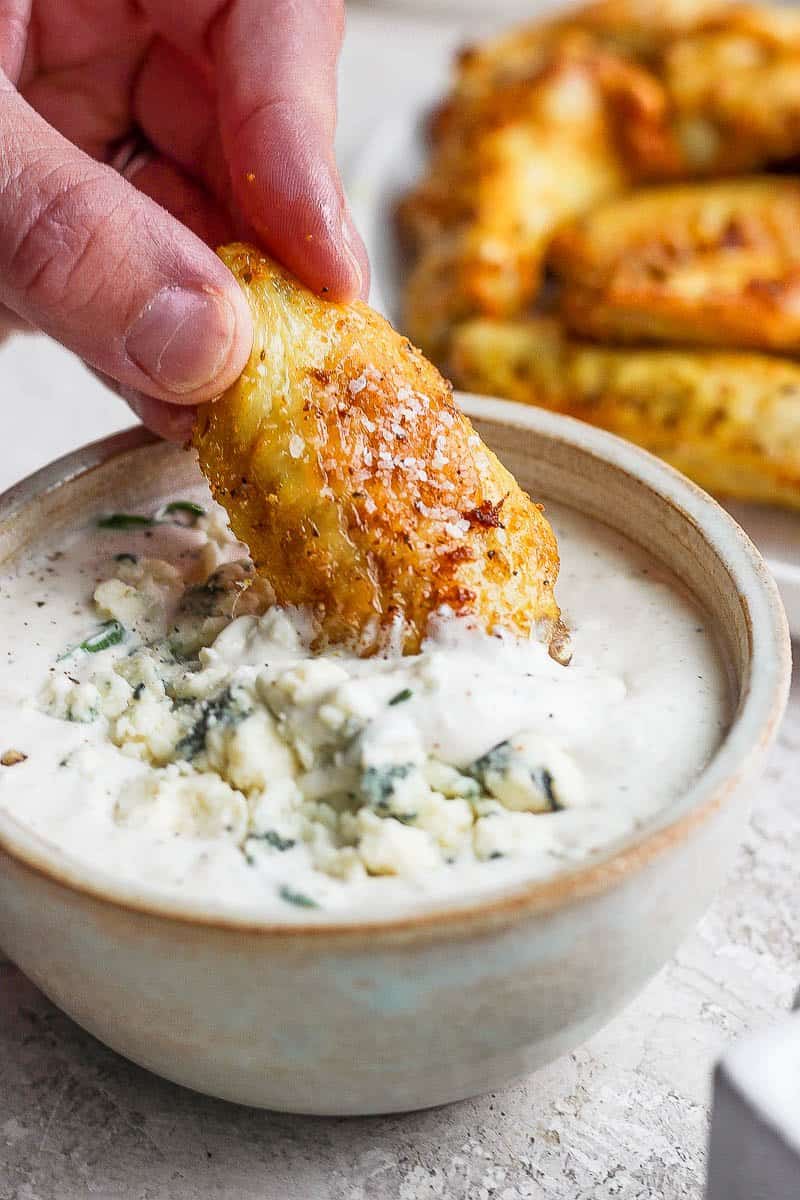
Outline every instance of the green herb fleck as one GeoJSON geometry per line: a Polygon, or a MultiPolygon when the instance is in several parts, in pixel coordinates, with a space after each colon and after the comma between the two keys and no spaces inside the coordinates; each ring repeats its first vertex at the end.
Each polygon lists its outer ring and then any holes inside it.
{"type": "Polygon", "coordinates": [[[187,519],[178,523],[194,526],[199,518],[205,515],[205,509],[201,506],[191,501],[185,500],[178,500],[168,503],[163,510],[164,516],[174,516],[179,513],[187,518],[187,519]]]}
{"type": "Polygon", "coordinates": [[[97,653],[121,642],[125,636],[125,629],[117,620],[109,620],[102,625],[94,632],[77,645],[71,646],[58,657],[57,662],[68,658],[79,650],[91,653],[97,653]]]}
{"type": "Polygon", "coordinates": [[[97,527],[103,529],[128,529],[148,527],[155,523],[154,518],[138,514],[118,513],[113,513],[100,517],[97,521],[97,527]]]}
{"type": "Polygon", "coordinates": [[[127,563],[136,564],[138,561],[138,556],[128,552],[124,552],[114,555],[114,561],[120,563],[127,563]]]}
{"type": "MultiPolygon", "coordinates": [[[[194,525],[201,516],[205,515],[205,508],[191,501],[185,500],[176,500],[168,504],[155,516],[118,512],[101,516],[97,521],[97,528],[114,530],[147,528],[164,523],[175,523],[185,525],[194,525]]],[[[118,560],[126,556],[118,556],[118,560]]]]}
{"type": "Polygon", "coordinates": [[[303,893],[294,891],[287,885],[282,885],[279,890],[280,897],[285,901],[298,907],[309,908],[316,908],[320,906],[315,901],[303,893]]]}
{"type": "Polygon", "coordinates": [[[97,653],[122,642],[125,635],[124,627],[117,620],[108,620],[96,631],[79,644],[78,649],[91,653],[97,653]]]}
{"type": "Polygon", "coordinates": [[[412,697],[413,693],[410,688],[404,688],[392,697],[388,702],[388,706],[395,706],[408,700],[412,697]]]}

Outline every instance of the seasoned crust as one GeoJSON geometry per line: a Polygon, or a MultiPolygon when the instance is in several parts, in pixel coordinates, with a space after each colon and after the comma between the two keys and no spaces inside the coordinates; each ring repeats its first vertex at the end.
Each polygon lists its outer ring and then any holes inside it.
{"type": "Polygon", "coordinates": [[[502,321],[477,320],[461,326],[453,339],[451,367],[457,385],[562,412],[617,433],[659,455],[712,492],[730,497],[800,509],[800,364],[764,354],[691,350],[611,348],[568,340],[556,320],[502,321]]]}
{"type": "Polygon", "coordinates": [[[800,348],[800,182],[786,178],[755,177],[735,181],[668,187],[634,193],[601,206],[560,232],[551,245],[550,262],[561,280],[561,313],[568,327],[581,335],[612,341],[672,341],[677,343],[753,347],[796,353],[800,348]]]}
{"type": "Polygon", "coordinates": [[[460,385],[570,412],[640,441],[718,492],[800,507],[795,449],[799,442],[796,365],[745,350],[798,354],[800,339],[800,182],[775,176],[725,180],[730,173],[789,166],[800,159],[800,12],[776,5],[759,6],[716,0],[600,0],[556,20],[509,32],[461,54],[452,89],[433,123],[430,171],[402,206],[405,228],[417,258],[406,287],[406,323],[460,385]],[[595,104],[592,116],[542,100],[555,79],[565,89],[582,75],[595,104]],[[626,350],[632,344],[670,344],[674,350],[626,350]],[[541,314],[557,312],[574,340],[541,314]],[[700,353],[701,346],[730,349],[730,353],[700,353]],[[576,338],[608,342],[603,349],[576,338]],[[492,139],[507,147],[503,158],[492,139]]]}
{"type": "Polygon", "coordinates": [[[731,0],[597,0],[574,9],[565,16],[515,28],[462,50],[456,61],[452,97],[455,104],[473,101],[497,88],[517,80],[528,78],[540,71],[554,50],[584,52],[590,46],[648,63],[656,61],[666,45],[678,37],[692,32],[710,21],[724,16],[731,8],[731,0]]]}
{"type": "MultiPolygon", "coordinates": [[[[473,316],[508,317],[533,309],[539,300],[543,263],[549,240],[567,222],[641,183],[713,178],[789,160],[800,154],[800,14],[777,7],[758,7],[711,0],[601,0],[566,17],[507,34],[461,53],[450,95],[435,115],[429,170],[399,205],[399,226],[414,262],[404,289],[403,327],[436,361],[444,361],[452,327],[473,316]]],[[[780,337],[759,342],[746,338],[743,344],[780,346],[780,337]]]]}
{"type": "Polygon", "coordinates": [[[400,205],[400,219],[407,243],[418,256],[405,290],[404,324],[411,337],[433,356],[442,356],[452,324],[474,314],[498,316],[513,314],[535,299],[540,285],[543,259],[551,236],[563,222],[629,185],[629,179],[618,149],[618,125],[628,123],[632,112],[647,113],[654,99],[647,76],[636,67],[597,49],[582,53],[560,53],[552,57],[535,77],[517,81],[489,94],[475,108],[464,111],[438,143],[427,175],[400,205]]]}
{"type": "Polygon", "coordinates": [[[440,135],[494,91],[541,72],[553,55],[600,52],[618,55],[646,70],[657,95],[641,113],[634,110],[622,129],[625,155],[631,175],[642,180],[663,180],[702,176],[720,176],[790,158],[800,153],[800,14],[785,6],[740,4],[720,0],[599,0],[556,20],[514,30],[461,53],[451,94],[432,128],[440,135]]]}
{"type": "Polygon", "coordinates": [[[414,653],[426,634],[430,618],[444,606],[484,628],[559,638],[559,612],[553,592],[558,570],[557,541],[545,517],[483,443],[453,401],[451,387],[417,350],[365,304],[339,305],[319,299],[253,247],[238,243],[219,251],[249,299],[256,333],[250,359],[240,379],[219,400],[201,409],[193,435],[201,466],[237,535],[249,545],[257,569],[273,587],[278,603],[310,607],[324,643],[354,643],[367,655],[392,644],[414,653]]]}
{"type": "Polygon", "coordinates": [[[650,157],[643,151],[636,166],[641,178],[658,178],[722,175],[757,169],[767,164],[792,158],[800,152],[800,12],[776,5],[757,6],[742,4],[729,8],[703,22],[694,32],[674,40],[664,49],[658,72],[667,98],[669,134],[659,152],[650,157]]]}

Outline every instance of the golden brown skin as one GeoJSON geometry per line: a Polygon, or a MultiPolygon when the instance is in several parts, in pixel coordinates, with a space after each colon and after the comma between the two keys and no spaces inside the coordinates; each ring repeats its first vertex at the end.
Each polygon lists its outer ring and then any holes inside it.
{"type": "Polygon", "coordinates": [[[214,495],[227,510],[235,534],[249,545],[257,569],[273,587],[278,604],[309,606],[318,626],[320,642],[352,644],[366,655],[392,645],[414,653],[427,633],[430,619],[444,607],[490,631],[502,629],[559,641],[559,612],[553,592],[558,570],[557,542],[546,518],[482,442],[452,400],[451,387],[422,355],[365,304],[339,305],[319,299],[253,247],[240,244],[224,247],[219,254],[239,281],[251,305],[256,333],[249,363],[235,386],[199,413],[193,440],[214,495]]]}
{"type": "Polygon", "coordinates": [[[550,261],[561,280],[561,314],[570,329],[582,335],[609,341],[648,341],[762,348],[792,353],[800,352],[800,182],[786,178],[756,177],[733,181],[669,187],[637,192],[601,206],[560,232],[551,245],[550,261]]]}
{"type": "Polygon", "coordinates": [[[571,413],[639,441],[718,493],[799,507],[798,365],[744,350],[800,353],[800,183],[787,177],[710,180],[800,160],[800,11],[776,5],[759,6],[716,0],[599,0],[562,18],[505,34],[461,54],[451,92],[433,122],[431,169],[401,206],[401,223],[416,259],[406,290],[406,325],[463,386],[571,413]],[[568,338],[558,323],[534,314],[553,311],[553,290],[539,288],[545,267],[555,271],[560,319],[573,335],[609,343],[607,348],[568,338]],[[679,345],[685,349],[628,351],[628,343],[679,345]],[[691,346],[725,347],[729,353],[692,351],[691,346]]]}
{"type": "Polygon", "coordinates": [[[409,335],[435,357],[443,356],[452,325],[472,314],[502,316],[516,313],[535,298],[540,286],[542,263],[550,238],[561,223],[628,186],[629,180],[618,150],[617,126],[633,109],[647,111],[649,82],[639,69],[597,49],[582,53],[557,53],[533,78],[516,81],[493,92],[452,120],[448,132],[438,140],[428,174],[402,203],[399,216],[408,243],[419,256],[406,285],[404,323],[409,335]]]}
{"type": "Polygon", "coordinates": [[[607,348],[568,340],[554,319],[511,322],[473,321],[460,327],[453,341],[451,368],[456,384],[473,391],[488,393],[566,413],[616,433],[659,455],[710,491],[728,497],[800,509],[800,363],[755,353],[607,348]]]}
{"type": "Polygon", "coordinates": [[[693,32],[707,22],[725,14],[731,8],[731,0],[596,0],[571,11],[563,17],[518,27],[465,49],[458,55],[451,101],[457,104],[476,99],[513,81],[531,77],[541,69],[554,50],[584,49],[589,45],[649,63],[656,61],[665,47],[677,38],[693,32]]]}
{"type": "Polygon", "coordinates": [[[512,316],[532,307],[538,295],[544,254],[550,237],[566,222],[637,183],[720,176],[790,160],[800,154],[800,13],[775,6],[760,7],[707,0],[601,0],[558,20],[515,31],[461,53],[452,90],[434,120],[430,168],[399,206],[400,228],[415,261],[405,291],[404,326],[435,359],[443,360],[452,326],[473,315],[512,316]]]}
{"type": "Polygon", "coordinates": [[[697,30],[668,44],[657,69],[667,100],[667,128],[663,142],[641,147],[636,169],[642,178],[660,178],[731,174],[795,157],[800,151],[800,12],[776,5],[736,5],[705,21],[697,30]]]}
{"type": "Polygon", "coordinates": [[[794,157],[800,152],[800,13],[786,6],[738,4],[723,0],[600,0],[572,12],[565,18],[518,29],[461,53],[452,94],[437,118],[433,132],[444,128],[481,98],[513,81],[528,78],[542,69],[554,53],[568,53],[589,47],[619,55],[647,69],[660,99],[651,96],[643,112],[634,105],[631,117],[621,128],[624,154],[632,175],[642,179],[723,175],[794,157]]]}

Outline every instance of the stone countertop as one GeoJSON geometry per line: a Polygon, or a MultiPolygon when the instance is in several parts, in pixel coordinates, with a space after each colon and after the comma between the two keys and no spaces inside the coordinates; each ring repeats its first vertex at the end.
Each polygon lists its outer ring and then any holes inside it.
{"type": "MultiPolygon", "coordinates": [[[[356,1120],[309,1119],[251,1111],[204,1098],[158,1080],[107,1050],[62,1015],[9,963],[0,962],[0,1200],[77,1200],[89,1196],[143,1200],[597,1200],[702,1200],[711,1065],[734,1037],[773,1021],[789,1008],[799,980],[800,912],[796,881],[800,850],[800,803],[796,781],[800,736],[800,676],[797,672],[788,715],[754,805],[753,818],[727,885],[704,920],[672,961],[625,1012],[580,1050],[507,1091],[426,1113],[356,1120]]],[[[40,338],[13,340],[0,351],[0,374],[4,387],[4,449],[0,461],[1,488],[57,455],[132,422],[129,413],[70,356],[40,338]]],[[[404,20],[362,8],[353,11],[342,63],[339,153],[345,167],[377,119],[406,100],[410,80],[424,97],[435,96],[453,46],[464,39],[464,27],[404,20]],[[368,53],[379,39],[382,55],[368,53]]]]}

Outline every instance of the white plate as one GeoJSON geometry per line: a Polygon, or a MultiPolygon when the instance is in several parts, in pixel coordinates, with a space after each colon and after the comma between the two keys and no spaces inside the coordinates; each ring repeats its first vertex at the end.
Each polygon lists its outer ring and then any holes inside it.
{"type": "MultiPolygon", "coordinates": [[[[379,125],[354,162],[346,182],[355,218],[365,240],[372,264],[373,277],[371,303],[395,323],[400,323],[400,286],[402,278],[402,260],[395,232],[394,210],[398,199],[421,173],[426,155],[424,136],[425,113],[418,104],[409,103],[408,109],[379,125]]],[[[731,502],[725,505],[752,539],[766,559],[779,587],[793,637],[800,637],[800,514],[759,506],[731,502]]]]}

